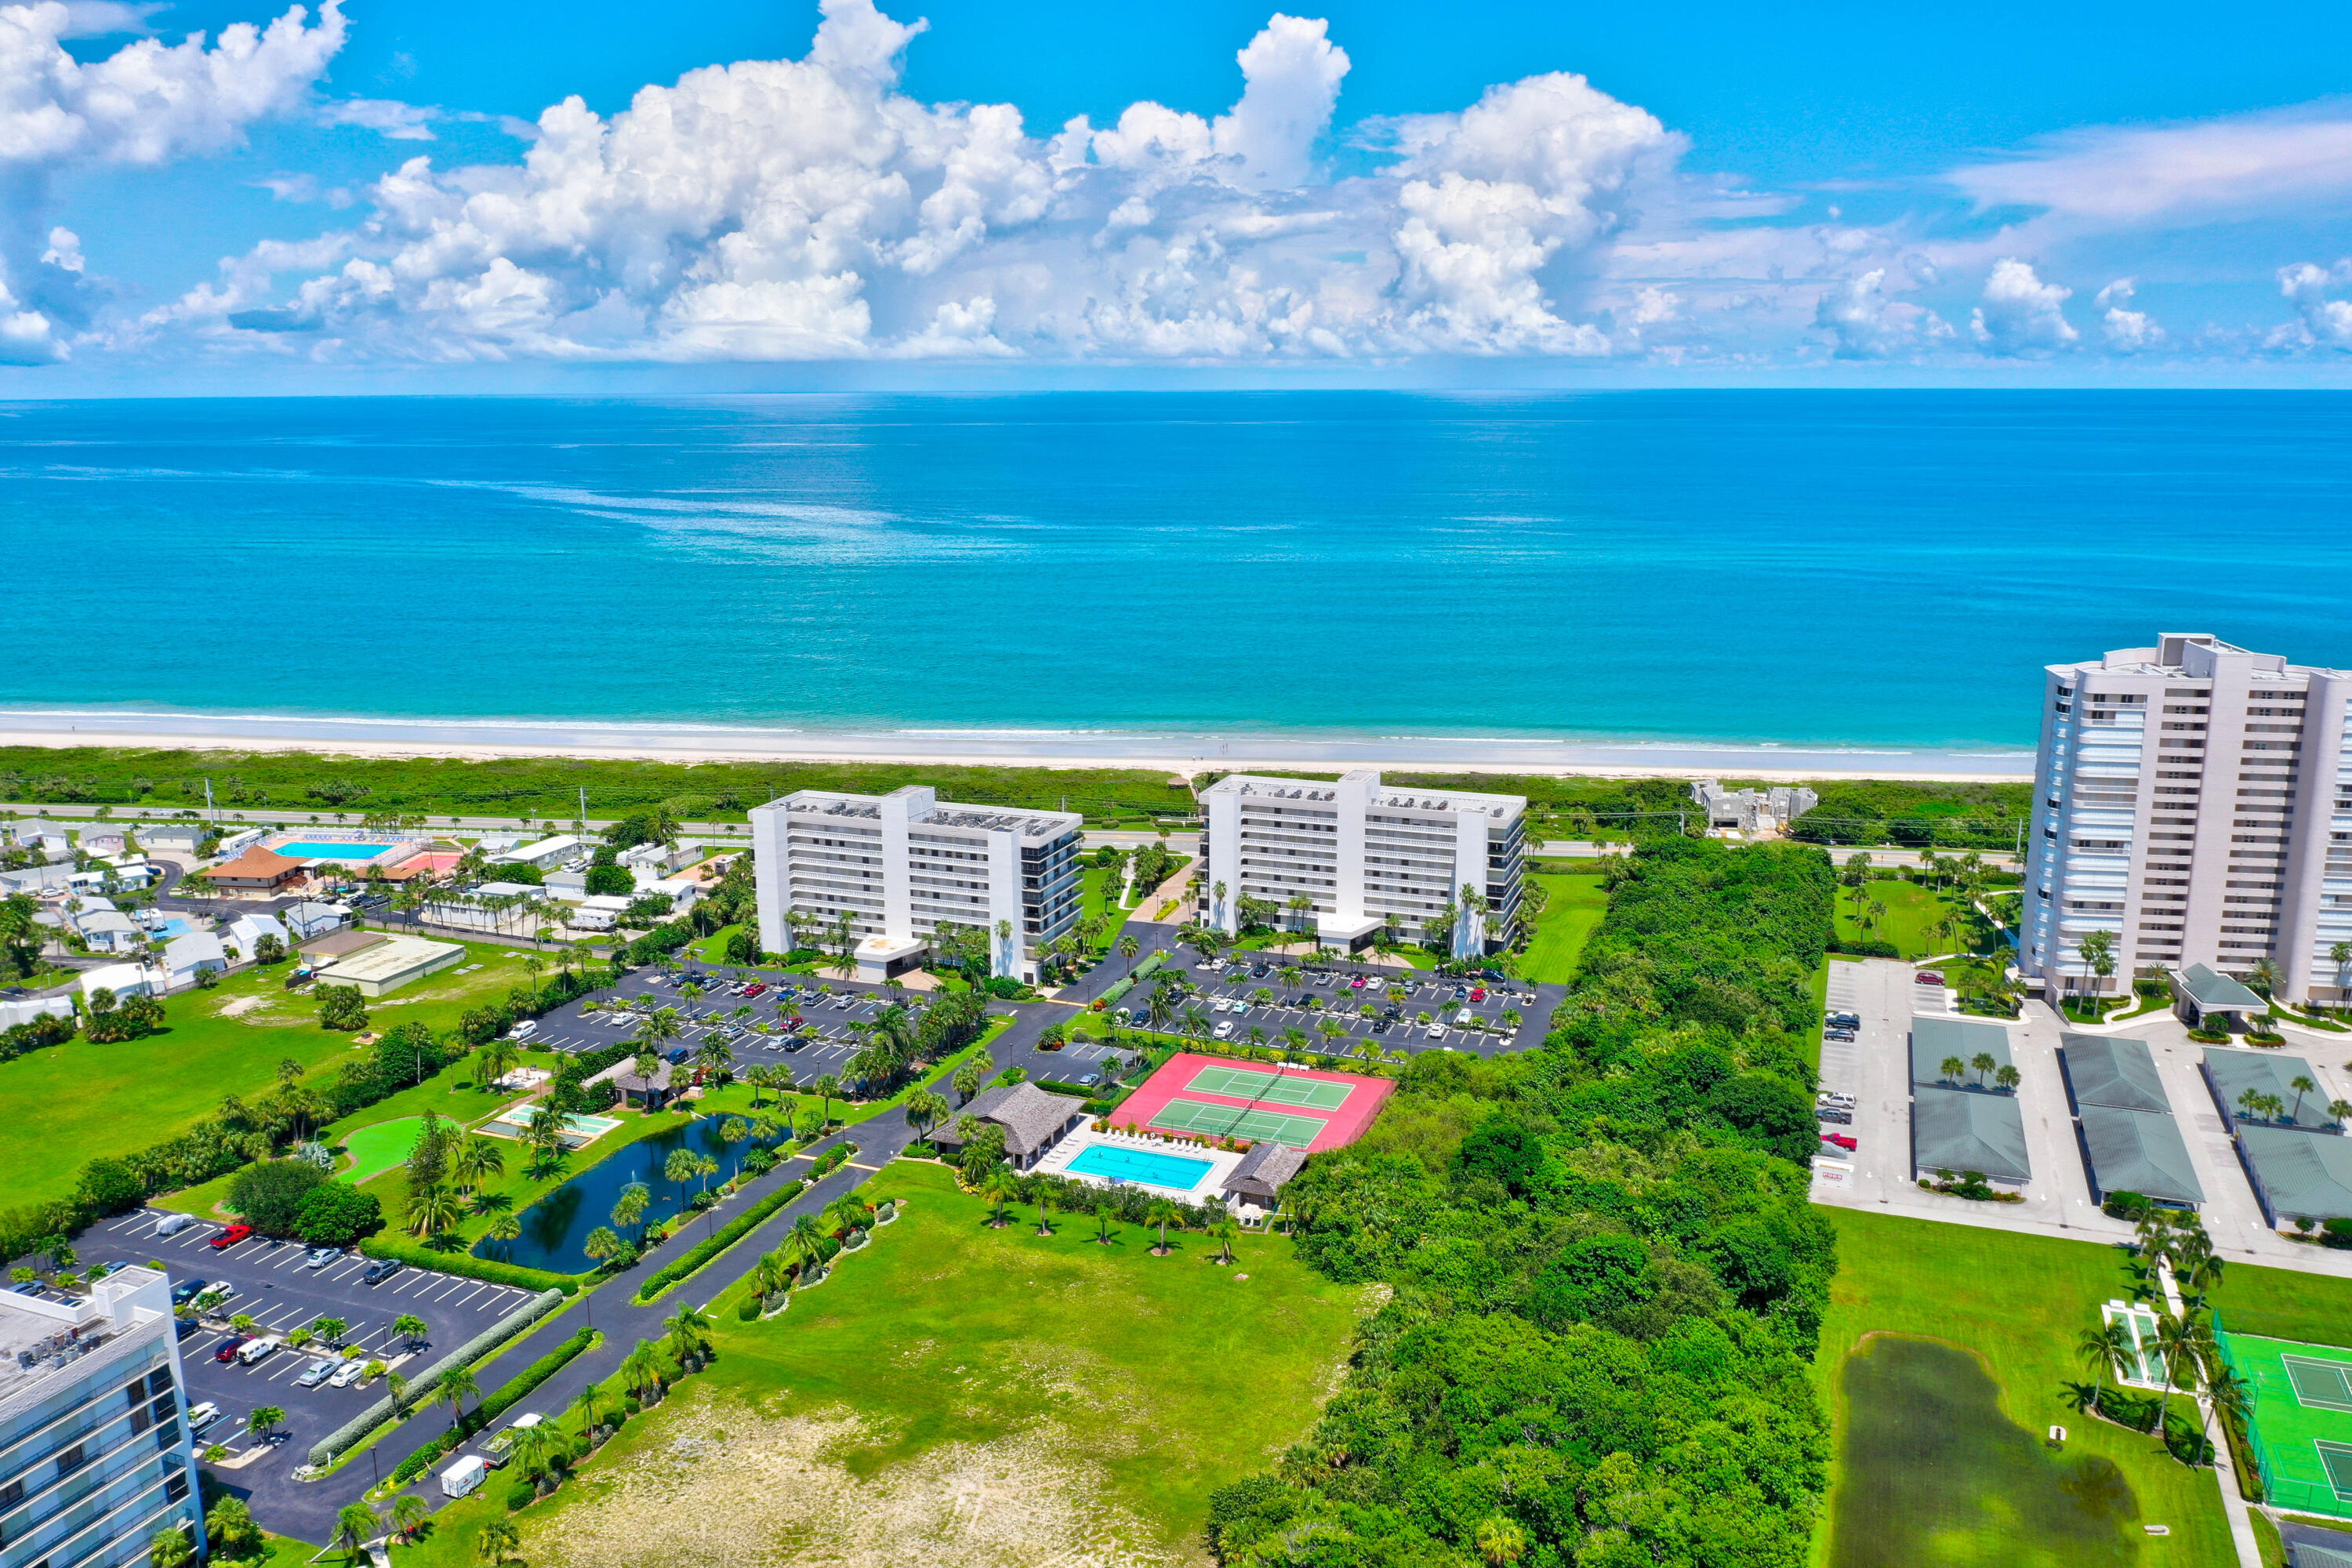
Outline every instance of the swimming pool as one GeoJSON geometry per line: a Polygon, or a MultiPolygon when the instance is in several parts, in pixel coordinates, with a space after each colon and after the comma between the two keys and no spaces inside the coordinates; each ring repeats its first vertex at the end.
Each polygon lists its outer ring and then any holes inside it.
{"type": "MultiPolygon", "coordinates": [[[[563,1136],[570,1146],[576,1148],[594,1140],[622,1124],[617,1119],[575,1112],[564,1119],[563,1136]]],[[[493,1117],[481,1130],[498,1135],[518,1137],[530,1127],[541,1112],[540,1106],[528,1104],[510,1107],[493,1117]]]]}
{"type": "Polygon", "coordinates": [[[299,841],[276,845],[273,852],[290,858],[315,858],[364,860],[373,859],[393,847],[387,843],[365,843],[351,841],[299,841]]]}
{"type": "Polygon", "coordinates": [[[1085,1148],[1066,1168],[1072,1173],[1133,1182],[1183,1192],[1192,1192],[1214,1165],[1209,1161],[1098,1143],[1085,1148]]]}

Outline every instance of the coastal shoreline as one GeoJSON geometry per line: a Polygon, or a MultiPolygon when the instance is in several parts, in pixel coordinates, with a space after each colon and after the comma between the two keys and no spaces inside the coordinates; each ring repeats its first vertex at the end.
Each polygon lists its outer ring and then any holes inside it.
{"type": "Polygon", "coordinates": [[[845,731],[478,721],[416,721],[0,710],[0,746],[322,753],[359,757],[468,759],[566,756],[678,763],[786,761],[953,766],[1010,763],[1071,770],[1161,767],[1190,776],[1211,771],[1327,772],[1367,766],[1402,773],[1440,772],[1612,778],[1716,776],[1773,781],[1884,778],[1950,783],[2012,783],[2033,776],[2031,751],[1750,745],[1499,737],[1388,736],[1219,736],[1197,733],[1039,731],[845,731]]]}

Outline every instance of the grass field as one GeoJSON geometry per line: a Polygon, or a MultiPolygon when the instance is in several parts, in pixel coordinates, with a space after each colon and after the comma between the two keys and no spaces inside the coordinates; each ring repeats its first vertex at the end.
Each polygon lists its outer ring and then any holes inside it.
{"type": "Polygon", "coordinates": [[[1604,879],[1597,875],[1532,873],[1531,878],[1545,889],[1549,901],[1518,971],[1528,981],[1563,984],[1574,979],[1582,950],[1605,912],[1608,900],[1604,879]]]}
{"type": "MultiPolygon", "coordinates": [[[[1196,1562],[1210,1491],[1260,1468],[1304,1431],[1336,1384],[1369,1289],[1328,1283],[1294,1261],[1287,1240],[1253,1237],[1238,1244],[1236,1268],[1213,1267],[1213,1243],[1179,1235],[1174,1257],[1151,1258],[1149,1232],[1115,1227],[1115,1245],[1096,1246],[1090,1219],[1057,1216],[1055,1236],[1036,1237],[1033,1209],[1002,1230],[986,1228],[987,1205],[960,1194],[943,1168],[901,1162],[886,1168],[863,1192],[906,1200],[905,1215],[772,1321],[739,1322],[732,1291],[713,1306],[719,1356],[712,1369],[626,1426],[567,1489],[516,1516],[531,1568],[635,1568],[656,1541],[666,1568],[790,1560],[869,1568],[922,1559],[976,1568],[1028,1568],[1039,1563],[1196,1562]]],[[[504,1479],[441,1512],[425,1542],[392,1550],[395,1568],[470,1568],[481,1524],[503,1512],[504,1479]]]]}
{"type": "MultiPolygon", "coordinates": [[[[2125,1255],[2116,1247],[1842,1209],[1827,1210],[1840,1235],[1840,1261],[1816,1362],[1816,1379],[1834,1424],[1829,1509],[1815,1545],[1814,1563],[1830,1568],[1898,1563],[1906,1568],[2087,1568],[2094,1563],[2206,1565],[2233,1560],[2217,1483],[2210,1470],[2190,1470],[2163,1453],[2156,1438],[2079,1414],[2063,1400],[2067,1384],[2089,1382],[2073,1347],[2105,1300],[2131,1297],[2135,1283],[2125,1255]],[[2048,1426],[2066,1426],[2064,1489],[2029,1489],[2017,1441],[2003,1450],[2003,1466],[1970,1475],[1944,1463],[1930,1473],[1906,1465],[1916,1450],[1896,1442],[1848,1443],[1857,1428],[1845,1399],[1850,1372],[1875,1368],[1850,1357],[1872,1334],[1916,1336],[1956,1347],[1979,1361],[1996,1387],[1998,1408],[2032,1450],[2048,1426]],[[2137,1522],[2168,1524],[2171,1535],[2158,1540],[2116,1527],[2088,1537],[2064,1521],[2020,1517],[2021,1505],[2052,1499],[2104,1499],[2137,1522]],[[1939,1513],[1890,1507],[1887,1499],[1923,1487],[1948,1489],[1952,1508],[1939,1513]]],[[[2352,1285],[2335,1286],[2352,1303],[2352,1285]]]]}
{"type": "Polygon", "coordinates": [[[1864,885],[1864,899],[1885,904],[1887,912],[1876,927],[1865,931],[1856,919],[1854,901],[1849,889],[1840,888],[1836,900],[1836,931],[1842,941],[1878,940],[1893,943],[1903,958],[1915,958],[1951,951],[1951,942],[1934,931],[1935,925],[1957,908],[1932,889],[1898,879],[1877,879],[1864,885]]]}
{"type": "MultiPolygon", "coordinates": [[[[25,1203],[70,1195],[81,1164],[95,1156],[125,1154],[181,1131],[232,1093],[252,1097],[272,1087],[279,1060],[291,1058],[322,1078],[354,1052],[352,1036],[317,1027],[315,1002],[283,989],[284,964],[263,973],[245,972],[212,989],[184,992],[165,999],[167,1028],[142,1040],[100,1045],[79,1039],[0,1063],[0,1121],[9,1128],[13,1180],[6,1202],[25,1203]]],[[[449,969],[370,1005],[372,1028],[417,1018],[441,1029],[453,1026],[464,1010],[526,981],[521,953],[510,949],[467,944],[484,967],[463,976],[449,969]]]]}

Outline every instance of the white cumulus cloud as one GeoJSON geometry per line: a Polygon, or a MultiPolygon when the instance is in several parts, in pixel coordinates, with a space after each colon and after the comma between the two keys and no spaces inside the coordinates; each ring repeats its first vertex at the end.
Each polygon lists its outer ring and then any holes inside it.
{"type": "Polygon", "coordinates": [[[1317,161],[1350,63],[1322,22],[1277,14],[1238,52],[1245,89],[1231,109],[1212,118],[1141,101],[1100,128],[1083,118],[1036,137],[1009,104],[925,104],[898,89],[901,52],[922,27],[890,19],[866,0],[830,0],[803,59],[734,62],[645,89],[609,119],[571,98],[542,113],[520,162],[446,168],[413,158],[367,192],[374,216],[342,237],[329,270],[286,278],[283,249],[225,263],[222,279],[146,318],[133,336],[183,331],[257,345],[303,342],[319,357],[423,359],[1179,358],[1611,352],[1609,337],[1583,316],[1582,264],[1630,223],[1645,170],[1668,171],[1682,144],[1655,118],[1564,73],[1496,87],[1466,110],[1395,122],[1385,171],[1336,180],[1317,161]]]}
{"type": "Polygon", "coordinates": [[[2301,319],[2301,342],[2352,351],[2352,300],[2332,297],[2329,290],[2352,283],[2352,259],[2339,260],[2333,268],[2324,268],[2307,261],[2281,268],[2278,275],[2281,293],[2294,305],[2301,319]]]}
{"type": "Polygon", "coordinates": [[[1885,268],[1874,268],[1825,291],[1818,300],[1813,325],[1833,334],[1836,358],[1862,360],[1880,359],[1915,351],[1927,344],[1953,335],[1951,327],[1933,311],[1912,301],[1887,297],[1883,287],[1887,275],[1885,268]]]}
{"type": "Polygon", "coordinates": [[[2115,279],[2096,294],[2094,305],[2101,310],[2100,337],[2110,352],[2126,354],[2139,353],[2160,345],[2167,338],[2166,331],[2146,312],[2130,309],[2137,289],[2136,280],[2130,278],[2115,279]]]}
{"type": "Polygon", "coordinates": [[[1990,353],[2011,356],[2044,353],[2072,346],[2080,335],[2063,316],[2062,307],[2073,291],[2061,285],[2041,281],[2031,264],[2011,258],[1997,260],[1988,278],[1980,303],[1971,313],[1971,334],[1990,353]]]}

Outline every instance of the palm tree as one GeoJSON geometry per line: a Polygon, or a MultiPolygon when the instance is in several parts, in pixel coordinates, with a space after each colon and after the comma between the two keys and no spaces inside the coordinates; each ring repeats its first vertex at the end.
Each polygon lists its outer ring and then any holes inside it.
{"type": "Polygon", "coordinates": [[[473,1373],[467,1367],[458,1366],[444,1371],[436,1384],[436,1400],[449,1404],[453,1413],[453,1428],[463,1430],[463,1402],[468,1398],[478,1398],[479,1391],[473,1373]]]}
{"type": "Polygon", "coordinates": [[[1967,1065],[1958,1056],[1950,1056],[1942,1059],[1939,1065],[1939,1075],[1944,1079],[1957,1082],[1967,1070],[1967,1065]]]}
{"type": "Polygon", "coordinates": [[[373,1510],[363,1502],[353,1502],[343,1507],[337,1514],[335,1530],[329,1547],[342,1550],[348,1561],[357,1563],[365,1554],[365,1543],[376,1534],[381,1523],[373,1510]]]}
{"type": "Polygon", "coordinates": [[[782,1246],[759,1257],[751,1274],[752,1287],[764,1305],[786,1289],[791,1279],[791,1265],[782,1246]]]}
{"type": "Polygon", "coordinates": [[[2021,1075],[2013,1065],[2004,1065],[1999,1068],[1995,1075],[1995,1080],[1999,1087],[2014,1093],[2021,1082],[2021,1075]]]}
{"type": "Polygon", "coordinates": [[[1117,949],[1120,956],[1131,963],[1139,951],[1139,940],[1132,933],[1121,935],[1117,943],[1117,949]]]}
{"type": "Polygon", "coordinates": [[[688,1303],[682,1303],[669,1318],[663,1320],[663,1325],[674,1353],[682,1366],[688,1356],[698,1356],[708,1350],[712,1321],[704,1312],[688,1303]]]}
{"type": "Polygon", "coordinates": [[[2122,1379],[2136,1347],[2129,1330],[2122,1321],[2118,1320],[2095,1328],[2085,1328],[2078,1338],[2076,1347],[2078,1359],[2095,1370],[2097,1392],[2103,1394],[2105,1376],[2112,1373],[2122,1379]]]}
{"type": "Polygon", "coordinates": [[[484,1181],[503,1173],[504,1165],[503,1151],[494,1140],[483,1137],[467,1137],[459,1142],[450,1159],[449,1170],[463,1190],[478,1193],[484,1181]]]}
{"type": "Polygon", "coordinates": [[[487,1237],[500,1244],[502,1250],[510,1249],[511,1243],[520,1237],[521,1231],[521,1223],[520,1215],[510,1211],[503,1211],[493,1217],[484,1232],[487,1237]]]}
{"type": "Polygon", "coordinates": [[[475,1560],[485,1568],[503,1568],[506,1563],[516,1562],[520,1543],[519,1529],[509,1519],[494,1517],[483,1526],[475,1544],[475,1560]]]}
{"type": "Polygon", "coordinates": [[[413,1542],[417,1531],[430,1516],[429,1507],[423,1498],[414,1493],[403,1493],[394,1500],[390,1513],[390,1521],[393,1528],[405,1542],[413,1542]]]}
{"type": "Polygon", "coordinates": [[[698,1173],[698,1159],[695,1151],[681,1146],[671,1151],[665,1160],[662,1175],[674,1186],[681,1186],[687,1182],[694,1179],[698,1173]]]}
{"type": "Polygon", "coordinates": [[[1174,1202],[1165,1197],[1153,1198],[1147,1210],[1145,1223],[1158,1227],[1160,1240],[1152,1250],[1155,1256],[1168,1256],[1171,1250],[1166,1238],[1169,1226],[1181,1220],[1181,1212],[1174,1202]]]}
{"type": "Polygon", "coordinates": [[[183,1527],[178,1525],[169,1525],[157,1530],[151,1539],[149,1555],[152,1568],[185,1568],[194,1558],[194,1549],[183,1527]]]}
{"type": "Polygon", "coordinates": [[[1001,1165],[989,1173],[980,1185],[980,1194],[992,1204],[992,1227],[1001,1227],[1006,1223],[1005,1205],[1021,1194],[1020,1180],[1006,1167],[1001,1165]]]}
{"type": "Polygon", "coordinates": [[[1221,1243],[1222,1249],[1218,1262],[1230,1266],[1234,1260],[1233,1244],[1239,1232],[1237,1224],[1230,1213],[1220,1215],[1210,1227],[1210,1235],[1221,1243]]]}
{"type": "Polygon", "coordinates": [[[457,1199],[442,1185],[435,1184],[412,1195],[406,1205],[407,1226],[410,1234],[417,1236],[438,1236],[458,1222],[460,1211],[457,1199]]]}
{"type": "Polygon", "coordinates": [[[1111,1244],[1109,1226],[1111,1216],[1109,1207],[1107,1204],[1097,1202],[1094,1210],[1097,1224],[1097,1236],[1094,1238],[1097,1243],[1107,1246],[1111,1244]]]}
{"type": "Polygon", "coordinates": [[[650,1191],[643,1182],[631,1182],[622,1189],[610,1213],[610,1218],[614,1227],[634,1229],[640,1226],[650,1202],[650,1191]]]}
{"type": "Polygon", "coordinates": [[[830,1126],[830,1100],[840,1095],[841,1084],[838,1076],[828,1073],[818,1078],[812,1086],[821,1096],[821,1126],[830,1126]]]}
{"type": "Polygon", "coordinates": [[[651,1342],[640,1339],[621,1363],[618,1370],[625,1384],[643,1401],[658,1382],[658,1364],[655,1349],[651,1342]]]}
{"type": "Polygon", "coordinates": [[[905,1101],[905,1113],[908,1121],[918,1129],[919,1136],[925,1134],[953,1109],[944,1098],[929,1089],[916,1089],[905,1101]]]}
{"type": "Polygon", "coordinates": [[[620,1252],[623,1244],[614,1230],[607,1226],[597,1226],[591,1231],[582,1243],[584,1255],[600,1267],[620,1252]]]}
{"type": "Polygon", "coordinates": [[[823,1262],[823,1247],[826,1238],[821,1226],[813,1215],[803,1215],[796,1219],[785,1237],[782,1248],[787,1263],[793,1267],[801,1282],[807,1283],[811,1278],[811,1270],[821,1267],[823,1262]]]}
{"type": "Polygon", "coordinates": [[[1985,1076],[1996,1070],[1998,1064],[1995,1058],[1989,1052],[1979,1052],[1970,1059],[1969,1066],[1978,1076],[1981,1088],[1985,1076]]]}
{"type": "Polygon", "coordinates": [[[535,1481],[542,1480],[548,1466],[551,1442],[556,1436],[553,1429],[543,1423],[513,1429],[508,1442],[509,1452],[524,1475],[535,1481]]]}
{"type": "Polygon", "coordinates": [[[1507,1568],[1520,1560],[1526,1550],[1526,1534],[1521,1527],[1500,1515],[1492,1515],[1481,1521],[1476,1529],[1475,1539],[1476,1549],[1491,1568],[1507,1568]]]}
{"type": "Polygon", "coordinates": [[[2299,1120],[2301,1100],[2306,1095],[2318,1092],[2318,1084],[2307,1074],[2299,1074],[2291,1080],[2290,1086],[2295,1092],[2293,1110],[2287,1118],[2290,1121],[2299,1120]]]}
{"type": "Polygon", "coordinates": [[[2157,1317],[2156,1346],[2163,1365],[2164,1386],[2159,1404],[2158,1436],[2160,1444],[2166,1443],[2169,1393],[2179,1386],[2195,1387],[2195,1356],[2201,1342],[2198,1326],[2193,1319],[2161,1310],[2157,1317]]]}
{"type": "Polygon", "coordinates": [[[950,1081],[950,1086],[960,1097],[961,1102],[967,1103],[978,1093],[985,1076],[983,1058],[975,1058],[956,1070],[950,1081]]]}
{"type": "Polygon", "coordinates": [[[413,1353],[430,1335],[429,1326],[424,1320],[412,1314],[404,1313],[395,1318],[392,1325],[392,1331],[401,1337],[413,1353]]]}
{"type": "Polygon", "coordinates": [[[2328,1116],[2339,1124],[2352,1118],[2352,1101],[2338,1099],[2331,1101],[2328,1107],[2328,1116]]]}

